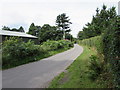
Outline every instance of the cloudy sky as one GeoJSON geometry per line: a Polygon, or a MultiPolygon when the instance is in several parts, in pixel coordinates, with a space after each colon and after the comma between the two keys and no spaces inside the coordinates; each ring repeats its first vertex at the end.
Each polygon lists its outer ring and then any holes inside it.
{"type": "Polygon", "coordinates": [[[11,28],[18,28],[21,26],[23,26],[26,31],[28,31],[28,29],[31,23],[34,22],[36,26],[37,25],[43,26],[41,25],[46,24],[55,25],[55,21],[57,16],[58,15],[62,13],[66,13],[69,18],[70,18],[72,23],[73,23],[71,26],[72,31],[71,33],[75,38],[80,30],[82,30],[83,26],[85,26],[86,23],[91,21],[93,15],[95,15],[95,11],[97,7],[100,8],[101,8],[103,4],[107,5],[108,7],[109,8],[113,6],[117,7],[116,8],[117,11],[118,9],[118,1],[120,0],[1,0],[0,7],[1,14],[0,15],[0,28],[5,25],[11,28]]]}

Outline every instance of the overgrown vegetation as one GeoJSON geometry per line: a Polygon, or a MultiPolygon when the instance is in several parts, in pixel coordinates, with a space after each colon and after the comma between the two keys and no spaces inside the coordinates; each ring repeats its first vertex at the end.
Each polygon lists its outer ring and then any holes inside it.
{"type": "Polygon", "coordinates": [[[3,60],[2,58],[3,62],[2,63],[3,69],[8,68],[14,67],[16,66],[30,62],[36,61],[42,59],[42,58],[50,56],[57,53],[61,52],[70,48],[71,47],[73,47],[73,43],[67,40],[53,41],[49,41],[42,43],[44,44],[39,45],[35,45],[34,42],[30,41],[29,41],[26,43],[21,40],[23,39],[12,37],[11,38],[3,42],[2,47],[2,49],[3,53],[2,51],[3,57],[2,55],[3,60]],[[57,51],[59,52],[56,52],[57,51]]]}
{"type": "Polygon", "coordinates": [[[90,69],[94,71],[91,73],[91,77],[95,79],[96,79],[96,76],[101,78],[101,80],[105,80],[103,81],[107,82],[108,87],[112,87],[112,88],[116,87],[118,88],[120,84],[119,78],[120,76],[120,61],[119,63],[120,59],[120,38],[119,34],[120,36],[120,31],[119,27],[120,23],[119,24],[120,20],[120,17],[116,17],[113,22],[113,19],[111,23],[105,30],[107,31],[103,34],[103,35],[87,39],[85,39],[81,41],[79,41],[80,44],[85,45],[92,47],[93,47],[97,50],[98,54],[96,56],[92,56],[90,57],[91,61],[91,64],[90,69]]]}
{"type": "Polygon", "coordinates": [[[94,48],[95,51],[96,49],[96,55],[93,55],[89,57],[90,63],[89,68],[90,72],[90,76],[91,80],[98,80],[98,79],[105,83],[106,83],[107,87],[106,85],[106,88],[113,88],[115,87],[114,83],[114,79],[112,78],[114,78],[112,72],[110,70],[110,63],[105,61],[105,57],[103,53],[104,48],[103,47],[104,44],[102,40],[103,40],[103,36],[96,36],[98,37],[94,37],[89,39],[85,39],[81,41],[78,42],[82,45],[87,45],[85,46],[94,48]]]}
{"type": "Polygon", "coordinates": [[[79,40],[78,39],[78,43],[81,45],[89,46],[90,47],[94,47],[99,53],[103,53],[103,47],[102,36],[97,36],[95,37],[87,39],[79,40]]]}
{"type": "Polygon", "coordinates": [[[86,24],[86,25],[87,26],[83,27],[83,31],[81,31],[78,33],[78,37],[80,40],[89,38],[100,35],[105,32],[106,32],[106,28],[110,25],[110,22],[112,22],[114,18],[115,18],[117,14],[116,13],[115,7],[112,7],[108,9],[107,8],[106,4],[105,6],[104,4],[101,10],[98,8],[96,9],[96,13],[93,17],[91,22],[86,24]]]}
{"type": "Polygon", "coordinates": [[[93,16],[91,23],[86,24],[86,27],[83,27],[83,31],[80,31],[78,34],[78,39],[79,39],[78,43],[81,45],[89,47],[89,49],[92,48],[93,52],[94,50],[96,54],[92,54],[92,52],[87,51],[91,55],[85,54],[85,50],[83,53],[67,70],[69,72],[65,72],[63,73],[55,79],[52,82],[50,86],[52,88],[91,88],[100,88],[120,88],[120,15],[119,17],[116,13],[115,7],[112,7],[108,9],[107,8],[104,4],[101,10],[98,7],[96,10],[96,14],[97,15],[93,16]],[[82,55],[84,55],[85,56],[83,58],[82,55]],[[96,82],[97,84],[97,85],[95,84],[96,82]]]}
{"type": "Polygon", "coordinates": [[[91,74],[94,79],[95,79],[95,75],[100,77],[102,80],[107,81],[107,87],[118,88],[120,87],[120,53],[120,15],[119,17],[116,13],[115,7],[113,7],[107,10],[107,8],[104,4],[102,8],[99,13],[99,9],[97,8],[95,17],[94,15],[92,21],[92,22],[87,24],[86,27],[83,28],[83,31],[80,31],[78,35],[78,38],[81,40],[80,43],[88,46],[93,47],[97,50],[98,54],[96,56],[92,56],[90,57],[91,61],[91,67],[90,67],[94,72],[95,73],[91,74]],[[93,36],[97,36],[98,37],[95,37],[93,36]],[[95,38],[89,38],[92,37],[93,37],[95,38]],[[99,34],[101,36],[98,36],[99,34]],[[86,39],[87,38],[89,39],[86,39]],[[99,72],[100,71],[102,72],[99,72]]]}
{"type": "MultiPolygon", "coordinates": [[[[101,81],[99,78],[95,79],[96,80],[91,79],[91,72],[93,75],[93,71],[92,68],[93,68],[98,72],[99,67],[97,68],[91,67],[91,70],[90,67],[90,62],[91,62],[89,57],[91,56],[93,57],[92,59],[96,58],[95,59],[97,58],[93,56],[96,56],[96,50],[93,48],[89,48],[85,46],[83,46],[84,48],[84,50],[82,54],[65,70],[66,71],[62,73],[54,79],[53,80],[50,84],[49,88],[105,88],[107,87],[106,82],[101,81]]],[[[98,62],[93,62],[96,63],[98,62]]],[[[96,76],[97,78],[97,75],[96,76]]]]}
{"type": "Polygon", "coordinates": [[[120,88],[120,16],[116,16],[110,23],[110,24],[105,30],[107,31],[104,33],[103,40],[103,49],[104,59],[106,63],[110,64],[108,70],[110,72],[111,72],[114,79],[114,83],[115,87],[120,88]]]}

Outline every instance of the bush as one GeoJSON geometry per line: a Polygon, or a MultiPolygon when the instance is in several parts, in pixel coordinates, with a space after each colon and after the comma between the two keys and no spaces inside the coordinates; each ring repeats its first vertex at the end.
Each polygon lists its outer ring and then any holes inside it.
{"type": "Polygon", "coordinates": [[[104,51],[103,51],[105,58],[106,63],[109,63],[110,64],[110,68],[108,70],[113,72],[114,79],[114,83],[116,87],[120,87],[120,16],[117,16],[117,17],[111,20],[110,23],[109,27],[107,28],[105,34],[104,32],[103,41],[103,45],[104,51]]]}
{"type": "Polygon", "coordinates": [[[99,53],[103,53],[103,48],[102,35],[100,36],[98,36],[87,39],[81,40],[79,42],[80,44],[85,45],[90,47],[94,47],[99,53]]]}
{"type": "Polygon", "coordinates": [[[65,48],[73,47],[73,43],[71,41],[65,40],[61,40],[57,41],[50,41],[44,42],[41,46],[44,50],[48,51],[60,49],[65,48]]]}
{"type": "Polygon", "coordinates": [[[59,45],[58,43],[58,48],[64,48],[73,47],[74,45],[71,41],[67,40],[62,40],[58,41],[59,45]]]}
{"type": "Polygon", "coordinates": [[[58,49],[58,42],[56,41],[48,41],[44,42],[41,46],[44,50],[49,51],[58,49]]]}
{"type": "Polygon", "coordinates": [[[74,45],[69,41],[62,40],[58,41],[49,41],[45,42],[41,45],[35,45],[34,42],[30,41],[30,40],[27,42],[26,43],[22,41],[23,40],[17,37],[12,37],[8,39],[2,43],[2,52],[3,50],[2,54],[3,54],[2,58],[3,62],[2,63],[4,69],[4,67],[7,68],[17,66],[21,64],[24,64],[30,62],[35,61],[40,58],[37,57],[40,56],[38,57],[43,58],[47,56],[49,56],[49,51],[52,51],[65,48],[69,48],[74,45]]]}
{"type": "Polygon", "coordinates": [[[90,70],[91,76],[90,76],[92,80],[93,80],[97,79],[100,75],[101,74],[103,73],[104,69],[104,63],[101,61],[100,61],[98,57],[94,55],[91,55],[90,58],[90,64],[89,68],[90,70]]]}
{"type": "MultiPolygon", "coordinates": [[[[100,36],[95,37],[79,41],[79,43],[85,45],[89,46],[94,47],[96,48],[99,54],[101,54],[102,57],[103,55],[105,65],[105,69],[103,69],[107,71],[104,73],[113,74],[108,76],[114,76],[110,78],[112,79],[113,78],[114,78],[113,83],[114,81],[114,85],[112,85],[118,88],[120,87],[120,77],[119,79],[120,75],[120,16],[116,16],[116,17],[110,20],[109,21],[109,26],[104,28],[105,29],[104,32],[105,30],[104,34],[103,34],[100,36]]],[[[100,55],[99,58],[101,58],[100,55]]],[[[95,65],[94,67],[96,67],[95,65]]]]}
{"type": "Polygon", "coordinates": [[[41,47],[39,46],[37,46],[34,44],[35,43],[29,40],[27,43],[25,43],[21,40],[23,39],[12,37],[8,40],[4,41],[2,47],[3,45],[2,50],[3,48],[2,52],[3,51],[2,55],[3,53],[3,67],[5,64],[9,64],[14,62],[15,61],[23,60],[23,59],[27,57],[31,57],[37,55],[41,53],[45,53],[41,50],[41,47]]]}

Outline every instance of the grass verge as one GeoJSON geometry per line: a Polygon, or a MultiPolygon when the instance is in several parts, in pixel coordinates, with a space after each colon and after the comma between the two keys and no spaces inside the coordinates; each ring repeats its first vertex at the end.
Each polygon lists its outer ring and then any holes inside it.
{"type": "Polygon", "coordinates": [[[87,46],[83,46],[84,50],[82,54],[66,69],[66,72],[62,72],[59,76],[55,77],[50,84],[49,88],[104,88],[106,87],[105,83],[98,81],[100,80],[92,81],[90,78],[89,68],[88,67],[90,63],[88,62],[90,61],[89,57],[92,55],[96,55],[97,51],[96,53],[95,49],[86,47],[87,46]]]}
{"type": "MultiPolygon", "coordinates": [[[[3,70],[15,67],[20,65],[27,64],[31,62],[33,62],[38,61],[44,58],[46,58],[53,55],[63,52],[71,48],[61,48],[63,49],[59,49],[55,51],[50,51],[46,53],[34,56],[28,57],[18,61],[19,60],[14,61],[15,62],[17,63],[10,63],[12,64],[2,66],[2,70],[3,70]]],[[[12,62],[13,62],[13,61],[12,61],[12,62]]]]}

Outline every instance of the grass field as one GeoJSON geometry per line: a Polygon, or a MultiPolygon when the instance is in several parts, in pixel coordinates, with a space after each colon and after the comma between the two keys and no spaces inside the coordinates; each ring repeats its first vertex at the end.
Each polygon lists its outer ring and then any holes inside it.
{"type": "Polygon", "coordinates": [[[99,81],[100,80],[93,81],[89,78],[90,76],[89,69],[88,67],[90,63],[88,62],[90,61],[89,57],[92,55],[96,55],[97,51],[96,53],[95,49],[86,47],[84,45],[84,50],[82,54],[67,68],[65,72],[62,72],[59,76],[55,77],[51,83],[50,84],[49,88],[104,88],[107,86],[104,83],[99,81]]]}

